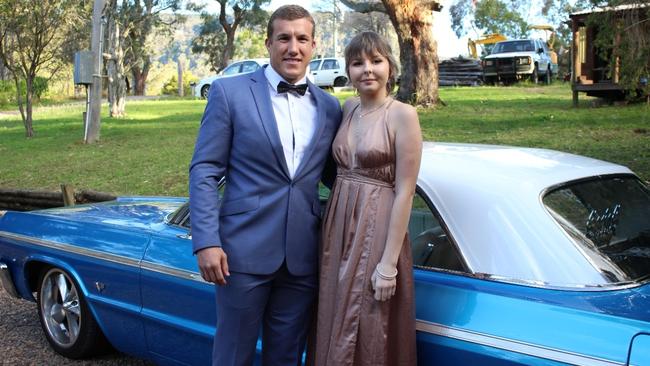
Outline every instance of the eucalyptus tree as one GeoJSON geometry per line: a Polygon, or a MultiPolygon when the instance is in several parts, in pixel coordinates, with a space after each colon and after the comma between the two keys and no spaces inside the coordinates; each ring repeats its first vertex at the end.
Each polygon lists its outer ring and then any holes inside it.
{"type": "Polygon", "coordinates": [[[236,53],[236,35],[240,26],[262,29],[266,24],[268,13],[261,7],[271,2],[269,0],[214,0],[219,6],[218,14],[212,14],[205,10],[205,6],[194,6],[193,10],[200,11],[204,23],[199,30],[199,34],[192,42],[192,52],[197,53],[207,53],[212,67],[215,71],[220,71],[228,65],[236,53]]]}
{"type": "Polygon", "coordinates": [[[0,56],[3,66],[8,70],[16,85],[18,107],[21,115],[27,137],[34,137],[33,118],[33,111],[34,90],[36,76],[45,72],[50,77],[54,75],[67,63],[65,46],[78,25],[83,23],[86,16],[84,4],[81,0],[0,0],[0,56]]]}
{"type": "Polygon", "coordinates": [[[372,0],[368,1],[354,0],[341,0],[342,3],[355,11],[362,13],[367,13],[375,11],[386,13],[396,31],[400,52],[401,73],[397,99],[414,105],[433,106],[439,102],[438,85],[438,62],[437,43],[433,35],[433,12],[439,12],[442,8],[440,1],[428,0],[372,0]]]}
{"type": "Polygon", "coordinates": [[[125,100],[127,92],[127,77],[132,75],[134,94],[143,96],[145,89],[147,76],[152,64],[151,51],[147,46],[147,40],[154,30],[163,32],[173,26],[175,22],[184,20],[178,16],[171,17],[163,15],[170,12],[174,13],[180,8],[181,0],[109,0],[105,11],[107,23],[106,41],[107,45],[105,54],[108,79],[109,112],[112,117],[122,117],[125,113],[125,100]]]}

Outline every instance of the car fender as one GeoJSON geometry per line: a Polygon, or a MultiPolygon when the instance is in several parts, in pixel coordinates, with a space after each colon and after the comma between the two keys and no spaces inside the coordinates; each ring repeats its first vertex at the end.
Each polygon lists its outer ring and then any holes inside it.
{"type": "Polygon", "coordinates": [[[86,298],[89,294],[87,288],[76,270],[69,264],[67,262],[51,256],[40,254],[31,254],[25,261],[23,267],[23,284],[28,291],[29,289],[30,300],[36,300],[32,295],[39,289],[31,286],[38,286],[37,280],[39,280],[41,270],[43,266],[54,267],[60,268],[66,272],[72,277],[82,293],[86,298]],[[32,278],[35,282],[31,282],[32,278]]]}

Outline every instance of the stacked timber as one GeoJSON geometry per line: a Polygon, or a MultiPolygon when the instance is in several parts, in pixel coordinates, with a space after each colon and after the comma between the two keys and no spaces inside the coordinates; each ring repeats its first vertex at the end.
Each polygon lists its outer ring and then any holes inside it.
{"type": "MultiPolygon", "coordinates": [[[[30,211],[30,210],[60,207],[64,206],[64,198],[62,192],[39,191],[27,190],[0,189],[0,210],[30,211]]],[[[75,203],[88,203],[114,200],[116,197],[110,194],[88,190],[74,193],[74,199],[75,203]]]]}
{"type": "Polygon", "coordinates": [[[458,57],[442,61],[439,64],[439,86],[475,86],[482,85],[482,68],[480,60],[460,56],[458,57]]]}

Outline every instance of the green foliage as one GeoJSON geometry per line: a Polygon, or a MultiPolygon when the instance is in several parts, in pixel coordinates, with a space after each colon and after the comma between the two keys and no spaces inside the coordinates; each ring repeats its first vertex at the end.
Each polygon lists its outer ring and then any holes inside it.
{"type": "MultiPolygon", "coordinates": [[[[161,90],[161,94],[166,95],[178,95],[178,80],[177,75],[173,75],[163,86],[161,90]]],[[[185,96],[189,96],[192,95],[192,88],[190,84],[198,81],[198,78],[193,75],[190,71],[183,72],[183,91],[185,96]]]]}
{"type": "Polygon", "coordinates": [[[474,3],[472,0],[455,0],[450,9],[450,13],[452,20],[452,28],[459,37],[467,33],[470,28],[486,34],[495,33],[499,33],[511,38],[526,38],[528,35],[528,24],[524,17],[531,5],[531,0],[522,1],[514,0],[481,0],[474,3]]]}
{"type": "Polygon", "coordinates": [[[248,27],[252,29],[261,29],[266,26],[269,14],[260,7],[268,4],[271,0],[250,0],[238,1],[216,0],[220,5],[220,14],[211,14],[205,11],[202,6],[192,5],[190,9],[196,11],[200,11],[203,22],[199,30],[199,34],[192,42],[192,52],[196,54],[204,53],[208,55],[208,63],[214,71],[219,71],[225,67],[233,57],[236,57],[236,53],[239,48],[244,48],[236,41],[237,31],[241,27],[248,27]]]}
{"type": "Polygon", "coordinates": [[[225,34],[216,16],[208,13],[202,13],[201,16],[203,23],[199,28],[198,36],[191,41],[191,51],[195,54],[206,54],[208,58],[207,62],[213,71],[219,70],[219,65],[222,51],[225,46],[226,40],[225,34]]]}
{"type": "MultiPolygon", "coordinates": [[[[0,80],[0,106],[4,106],[16,103],[16,99],[17,95],[15,82],[12,80],[0,80]]],[[[33,82],[33,94],[38,100],[48,91],[48,80],[45,78],[37,76],[33,82]]],[[[20,80],[19,89],[21,94],[25,96],[26,90],[26,84],[25,80],[20,80]]]]}
{"type": "Polygon", "coordinates": [[[639,95],[650,95],[650,5],[641,6],[637,0],[614,0],[600,1],[592,0],[596,5],[613,7],[623,5],[630,6],[626,11],[611,11],[595,12],[588,17],[587,26],[596,30],[596,36],[594,42],[599,52],[599,56],[608,63],[608,76],[613,78],[618,65],[619,84],[628,92],[628,97],[633,98],[639,95]]]}
{"type": "Polygon", "coordinates": [[[47,79],[42,77],[36,76],[33,81],[33,88],[34,96],[40,99],[42,95],[46,93],[48,89],[48,81],[47,79]]]}
{"type": "Polygon", "coordinates": [[[0,80],[0,106],[7,106],[11,104],[15,103],[16,97],[16,93],[15,84],[13,80],[0,80]]]}

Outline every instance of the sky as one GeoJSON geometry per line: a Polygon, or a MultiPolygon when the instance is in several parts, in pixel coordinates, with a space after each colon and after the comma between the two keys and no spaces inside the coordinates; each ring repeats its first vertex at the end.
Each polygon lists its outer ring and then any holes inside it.
{"type": "MultiPolygon", "coordinates": [[[[441,0],[440,2],[443,7],[443,11],[439,13],[434,13],[434,36],[438,43],[438,53],[440,60],[458,56],[460,54],[467,55],[467,37],[460,39],[456,36],[451,27],[451,19],[449,13],[449,7],[453,4],[453,0],[441,0]]],[[[313,5],[318,1],[306,0],[272,0],[267,9],[272,11],[283,5],[292,4],[298,4],[311,11],[315,10],[313,5]]],[[[208,8],[217,13],[218,9],[214,2],[208,2],[208,8]]]]}
{"type": "MultiPolygon", "coordinates": [[[[449,7],[453,4],[453,0],[441,0],[440,2],[443,7],[443,11],[439,13],[434,13],[434,36],[438,43],[438,55],[441,60],[457,56],[460,54],[467,56],[467,37],[460,39],[456,36],[451,27],[451,20],[449,12],[449,7]]],[[[311,0],[303,0],[299,1],[291,0],[272,0],[267,9],[274,10],[283,5],[299,3],[298,4],[311,11],[314,10],[311,0]]]]}
{"type": "MultiPolygon", "coordinates": [[[[481,36],[477,34],[470,34],[460,38],[456,36],[451,27],[451,19],[449,9],[455,0],[438,0],[443,7],[442,12],[434,12],[434,37],[437,41],[438,45],[438,55],[440,60],[442,60],[461,55],[468,56],[467,42],[470,37],[475,39],[481,36]]],[[[320,1],[316,0],[272,0],[266,8],[272,11],[283,5],[292,4],[298,4],[311,11],[315,11],[315,5],[320,1]]],[[[541,0],[535,0],[528,16],[528,20],[534,24],[540,24],[545,22],[536,15],[541,5],[541,0]]],[[[216,13],[219,9],[214,1],[204,0],[210,5],[207,7],[216,13]]],[[[544,33],[533,35],[536,37],[544,38],[544,33]]],[[[576,0],[570,0],[571,3],[576,0]]],[[[343,8],[348,9],[344,5],[343,8]]]]}

